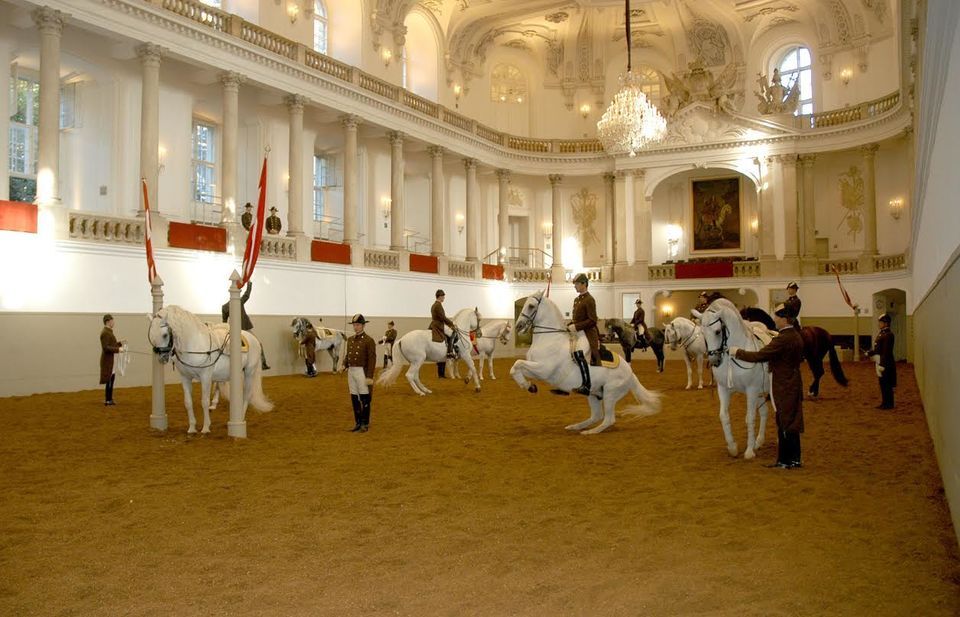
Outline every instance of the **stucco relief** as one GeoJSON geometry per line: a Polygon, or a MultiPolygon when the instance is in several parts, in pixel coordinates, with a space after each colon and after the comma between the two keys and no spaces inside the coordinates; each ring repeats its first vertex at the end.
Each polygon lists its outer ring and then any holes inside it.
{"type": "Polygon", "coordinates": [[[746,131],[745,127],[733,124],[722,114],[717,114],[710,108],[701,103],[687,108],[674,116],[668,126],[668,132],[662,143],[674,145],[689,144],[697,144],[736,139],[742,138],[746,131]]]}
{"type": "Polygon", "coordinates": [[[578,239],[583,250],[586,251],[587,247],[594,244],[599,245],[600,239],[594,227],[598,212],[597,206],[598,196],[585,187],[571,197],[571,202],[574,222],[576,226],[578,239]]]}
{"type": "Polygon", "coordinates": [[[837,229],[844,227],[855,243],[857,234],[863,229],[864,182],[858,166],[851,166],[847,172],[839,174],[838,181],[838,186],[840,194],[840,202],[843,214],[837,229]]]}

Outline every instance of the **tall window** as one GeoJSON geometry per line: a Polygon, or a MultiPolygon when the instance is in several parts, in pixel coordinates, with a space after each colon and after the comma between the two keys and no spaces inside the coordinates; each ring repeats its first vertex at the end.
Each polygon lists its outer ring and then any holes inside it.
{"type": "Polygon", "coordinates": [[[811,55],[808,47],[796,46],[787,50],[777,65],[780,73],[781,83],[786,90],[790,89],[798,79],[800,86],[800,94],[799,103],[796,115],[813,114],[813,100],[811,55]]]}
{"type": "Polygon", "coordinates": [[[659,106],[661,98],[661,81],[659,73],[654,69],[647,67],[641,67],[639,72],[640,80],[640,88],[647,98],[650,103],[659,106]]]}
{"type": "Polygon", "coordinates": [[[496,66],[491,74],[491,101],[516,104],[523,103],[527,96],[526,82],[522,73],[516,66],[501,64],[496,66]]]}
{"type": "Polygon", "coordinates": [[[331,157],[323,155],[314,155],[314,185],[313,212],[315,221],[324,221],[327,214],[326,191],[329,187],[336,186],[335,168],[335,160],[331,157]]]}
{"type": "Polygon", "coordinates": [[[328,48],[328,25],[326,9],[322,0],[314,0],[313,30],[313,47],[316,52],[327,54],[328,48]]]}
{"type": "Polygon", "coordinates": [[[9,187],[10,199],[14,201],[33,202],[36,197],[39,103],[39,84],[37,80],[29,77],[17,76],[10,81],[10,95],[14,105],[10,119],[9,132],[9,187]]]}
{"type": "Polygon", "coordinates": [[[193,200],[198,203],[211,204],[215,203],[216,162],[215,139],[215,126],[198,120],[194,120],[193,125],[192,161],[193,169],[193,184],[192,188],[193,200]]]}

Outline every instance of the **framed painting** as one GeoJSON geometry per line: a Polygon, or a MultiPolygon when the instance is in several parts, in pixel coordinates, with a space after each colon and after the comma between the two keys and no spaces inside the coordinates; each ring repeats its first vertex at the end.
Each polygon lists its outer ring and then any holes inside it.
{"type": "Polygon", "coordinates": [[[740,177],[735,177],[691,180],[692,210],[692,252],[740,251],[742,247],[741,240],[741,224],[742,218],[740,192],[740,177]]]}

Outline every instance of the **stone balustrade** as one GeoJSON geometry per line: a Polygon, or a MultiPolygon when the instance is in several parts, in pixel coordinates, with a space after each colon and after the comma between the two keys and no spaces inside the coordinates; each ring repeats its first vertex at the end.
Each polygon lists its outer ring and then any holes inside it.
{"type": "Polygon", "coordinates": [[[129,244],[140,244],[144,242],[144,219],[138,217],[134,219],[104,216],[79,212],[70,212],[68,227],[70,238],[102,242],[129,244]]]}
{"type": "Polygon", "coordinates": [[[318,53],[311,50],[306,50],[305,55],[305,64],[310,67],[344,81],[352,82],[354,70],[352,66],[343,63],[335,60],[323,54],[318,53]]]}
{"type": "Polygon", "coordinates": [[[550,269],[530,268],[514,268],[511,272],[510,280],[513,282],[525,283],[536,282],[545,282],[549,280],[550,274],[550,269]]]}
{"type": "Polygon", "coordinates": [[[736,278],[753,278],[761,276],[761,269],[759,261],[737,261],[733,263],[733,276],[736,278]]]}
{"type": "Polygon", "coordinates": [[[298,46],[296,42],[290,40],[275,34],[250,22],[244,21],[241,28],[241,38],[245,41],[272,52],[278,54],[287,58],[296,60],[298,56],[298,46]]]}
{"type": "Polygon", "coordinates": [[[897,255],[875,256],[873,261],[875,272],[883,272],[897,270],[906,268],[906,261],[904,253],[897,255]]]}
{"type": "Polygon", "coordinates": [[[834,270],[841,275],[848,274],[855,274],[859,273],[859,262],[857,258],[846,259],[824,260],[819,261],[819,266],[818,273],[824,275],[830,275],[834,274],[834,270]]]}
{"type": "Polygon", "coordinates": [[[470,262],[449,260],[448,265],[448,275],[461,278],[474,279],[476,278],[476,262],[470,262]]]}
{"type": "Polygon", "coordinates": [[[396,100],[399,98],[399,94],[401,90],[399,87],[377,78],[364,72],[359,71],[359,81],[358,85],[362,88],[385,98],[396,100]]]}
{"type": "Polygon", "coordinates": [[[650,280],[673,280],[675,277],[675,268],[674,264],[663,264],[661,265],[652,265],[648,266],[648,276],[650,280]]]}
{"type": "Polygon", "coordinates": [[[270,258],[296,261],[297,257],[296,250],[296,243],[295,238],[266,236],[261,239],[261,248],[260,256],[266,258],[270,258]]]}
{"type": "Polygon", "coordinates": [[[364,250],[364,266],[370,268],[374,268],[390,270],[400,270],[400,264],[399,253],[392,251],[387,251],[368,248],[364,250]]]}
{"type": "Polygon", "coordinates": [[[598,283],[602,282],[602,268],[584,268],[576,272],[569,270],[565,271],[565,278],[566,282],[571,282],[574,276],[581,273],[585,273],[590,283],[598,283]]]}

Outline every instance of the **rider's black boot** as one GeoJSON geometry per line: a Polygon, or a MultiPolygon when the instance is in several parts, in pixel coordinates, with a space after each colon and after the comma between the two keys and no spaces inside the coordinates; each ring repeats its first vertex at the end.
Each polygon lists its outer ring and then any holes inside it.
{"type": "Polygon", "coordinates": [[[351,395],[351,400],[355,421],[355,425],[351,431],[352,432],[357,432],[361,430],[362,426],[362,403],[359,395],[351,395]]]}
{"type": "Polygon", "coordinates": [[[582,382],[581,386],[575,391],[584,395],[589,395],[591,388],[591,381],[588,364],[582,351],[578,351],[574,353],[574,358],[577,363],[581,373],[582,382]]]}
{"type": "Polygon", "coordinates": [[[453,337],[447,337],[446,341],[447,343],[447,357],[452,359],[457,357],[456,354],[453,343],[453,337]]]}
{"type": "Polygon", "coordinates": [[[369,429],[372,395],[368,393],[364,395],[359,396],[361,402],[360,423],[360,432],[367,432],[369,429]]]}

